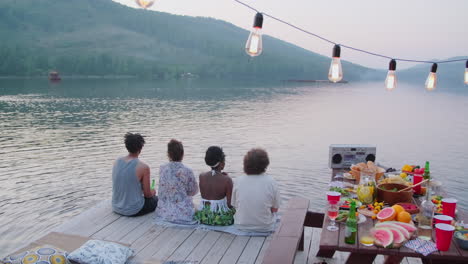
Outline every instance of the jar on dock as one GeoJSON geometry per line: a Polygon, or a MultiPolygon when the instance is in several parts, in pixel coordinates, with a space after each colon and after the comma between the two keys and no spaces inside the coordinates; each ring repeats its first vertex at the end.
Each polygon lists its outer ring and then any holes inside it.
{"type": "Polygon", "coordinates": [[[356,193],[357,193],[358,199],[358,200],[364,204],[372,204],[375,199],[376,195],[376,188],[375,177],[376,173],[368,170],[363,170],[359,173],[361,173],[360,181],[358,185],[356,193]]]}

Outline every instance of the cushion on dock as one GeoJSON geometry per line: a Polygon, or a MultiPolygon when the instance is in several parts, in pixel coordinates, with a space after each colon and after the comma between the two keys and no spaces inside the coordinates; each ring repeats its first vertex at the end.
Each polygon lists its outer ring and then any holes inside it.
{"type": "Polygon", "coordinates": [[[96,240],[89,240],[83,245],[79,248],[72,252],[68,255],[68,259],[72,261],[76,262],[80,264],[122,264],[126,263],[127,259],[133,255],[134,251],[129,248],[119,244],[111,242],[96,240]]]}
{"type": "Polygon", "coordinates": [[[43,245],[41,246],[37,246],[30,249],[6,257],[0,263],[11,264],[71,264],[67,259],[67,252],[59,248],[53,246],[47,245],[43,245]]]}

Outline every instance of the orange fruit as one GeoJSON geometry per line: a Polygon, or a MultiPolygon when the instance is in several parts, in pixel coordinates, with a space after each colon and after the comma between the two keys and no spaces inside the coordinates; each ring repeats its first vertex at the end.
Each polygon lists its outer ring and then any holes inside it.
{"type": "Polygon", "coordinates": [[[404,211],[401,211],[403,212],[398,213],[396,219],[397,221],[406,223],[410,223],[412,219],[411,220],[411,216],[408,212],[404,211]]]}
{"type": "Polygon", "coordinates": [[[402,206],[398,205],[394,205],[391,207],[395,210],[397,215],[401,212],[405,211],[405,210],[402,206]]]}

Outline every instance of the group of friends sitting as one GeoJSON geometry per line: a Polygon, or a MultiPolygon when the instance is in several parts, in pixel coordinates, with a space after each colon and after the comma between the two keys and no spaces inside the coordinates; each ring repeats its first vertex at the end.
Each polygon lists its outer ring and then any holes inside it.
{"type": "Polygon", "coordinates": [[[207,149],[205,157],[205,164],[210,167],[209,171],[201,173],[197,181],[193,171],[182,163],[184,155],[184,148],[182,142],[174,139],[170,140],[167,151],[169,162],[160,166],[158,188],[152,188],[151,181],[150,167],[138,158],[146,141],[143,136],[139,134],[127,133],[124,138],[128,155],[117,159],[114,164],[112,174],[113,189],[112,196],[112,203],[113,211],[119,214],[127,216],[139,216],[154,212],[157,219],[176,224],[192,224],[197,223],[209,225],[233,225],[240,230],[258,232],[266,232],[273,231],[276,220],[275,215],[279,208],[280,202],[280,195],[277,183],[271,176],[265,173],[269,163],[268,153],[264,150],[259,148],[250,149],[244,157],[243,164],[245,175],[238,177],[233,181],[229,175],[223,171],[225,164],[225,155],[221,147],[212,146],[207,149]],[[193,205],[193,197],[200,191],[202,200],[198,206],[193,205]]]}

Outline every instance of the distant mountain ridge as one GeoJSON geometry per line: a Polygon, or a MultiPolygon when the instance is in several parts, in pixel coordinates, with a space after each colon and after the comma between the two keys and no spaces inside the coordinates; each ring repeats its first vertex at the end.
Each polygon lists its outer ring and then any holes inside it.
{"type": "MultiPolygon", "coordinates": [[[[264,50],[261,56],[251,59],[243,51],[248,32],[229,23],[210,18],[182,16],[159,12],[135,9],[107,0],[1,0],[0,5],[0,34],[2,41],[0,45],[0,76],[16,75],[23,76],[42,76],[52,69],[57,70],[66,75],[132,75],[163,78],[176,78],[182,74],[189,72],[203,77],[216,78],[249,78],[278,80],[283,79],[326,79],[331,58],[322,56],[280,40],[264,35],[264,50]]],[[[343,62],[343,66],[346,80],[359,80],[376,71],[359,65],[343,62]]]]}

